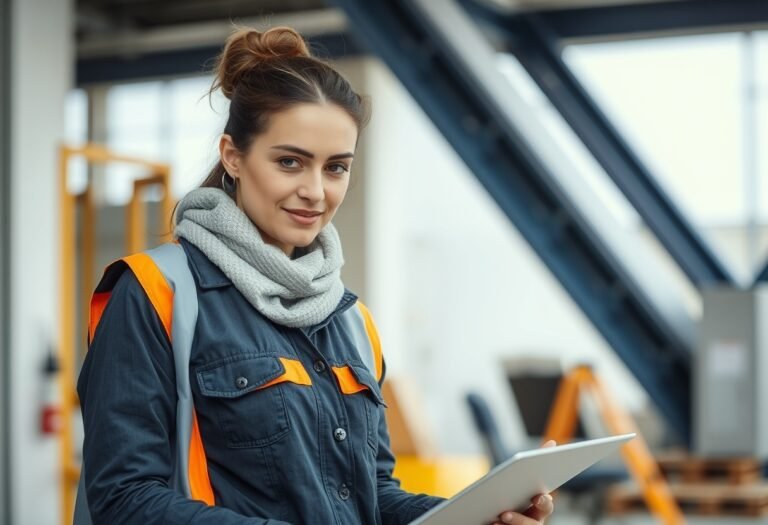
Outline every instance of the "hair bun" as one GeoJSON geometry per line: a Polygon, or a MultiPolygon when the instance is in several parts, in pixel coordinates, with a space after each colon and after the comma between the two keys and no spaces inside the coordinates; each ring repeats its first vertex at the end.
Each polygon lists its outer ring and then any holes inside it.
{"type": "Polygon", "coordinates": [[[244,75],[258,65],[270,60],[300,56],[307,57],[311,55],[306,43],[301,35],[295,30],[289,27],[282,26],[273,28],[263,32],[250,28],[243,28],[236,31],[227,39],[224,49],[218,59],[216,70],[216,79],[210,91],[220,88],[225,96],[231,99],[235,88],[244,75]]]}

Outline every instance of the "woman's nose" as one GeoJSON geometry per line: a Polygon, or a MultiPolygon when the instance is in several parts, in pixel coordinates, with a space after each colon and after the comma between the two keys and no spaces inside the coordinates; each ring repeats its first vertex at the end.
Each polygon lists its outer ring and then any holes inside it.
{"type": "Polygon", "coordinates": [[[307,172],[305,176],[301,178],[301,184],[298,193],[301,198],[315,202],[323,199],[324,193],[322,173],[314,170],[307,172]]]}

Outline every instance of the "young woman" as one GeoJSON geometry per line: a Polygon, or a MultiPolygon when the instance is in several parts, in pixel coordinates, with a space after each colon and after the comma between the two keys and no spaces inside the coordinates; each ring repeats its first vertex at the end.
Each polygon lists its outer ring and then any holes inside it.
{"type": "MultiPolygon", "coordinates": [[[[393,465],[380,388],[385,369],[371,315],[339,278],[343,260],[340,240],[331,221],[347,193],[358,136],[369,118],[365,102],[333,67],[311,56],[303,39],[291,28],[275,28],[268,31],[240,30],[230,37],[219,60],[213,90],[220,88],[230,101],[229,118],[219,144],[220,160],[200,187],[187,195],[177,207],[175,233],[193,278],[198,310],[186,364],[175,354],[180,332],[179,301],[169,302],[174,293],[148,257],[132,256],[109,268],[93,299],[89,351],[78,382],[85,427],[83,476],[89,517],[96,524],[406,524],[440,502],[440,498],[406,493],[392,476],[393,465]],[[180,417],[183,396],[192,399],[191,422],[180,417]]],[[[498,522],[533,525],[553,512],[550,496],[538,496],[524,513],[505,512],[498,522]]]]}

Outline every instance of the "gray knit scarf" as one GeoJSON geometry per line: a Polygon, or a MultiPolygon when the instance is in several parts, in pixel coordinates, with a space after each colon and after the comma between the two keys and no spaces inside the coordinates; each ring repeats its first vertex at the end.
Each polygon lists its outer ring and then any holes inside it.
{"type": "Polygon", "coordinates": [[[322,229],[312,244],[298,252],[299,257],[292,259],[278,248],[264,242],[257,228],[224,191],[214,188],[199,188],[186,195],[179,204],[176,217],[175,235],[185,239],[198,248],[232,281],[234,285],[259,312],[277,324],[292,327],[307,327],[319,323],[328,317],[337,306],[345,291],[339,273],[344,262],[338,233],[331,223],[322,229]]]}

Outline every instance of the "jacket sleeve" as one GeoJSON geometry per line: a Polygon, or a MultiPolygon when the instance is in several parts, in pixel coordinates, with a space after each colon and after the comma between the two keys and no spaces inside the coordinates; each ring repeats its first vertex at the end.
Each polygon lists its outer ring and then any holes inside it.
{"type": "MultiPolygon", "coordinates": [[[[445,499],[424,494],[414,494],[407,492],[400,488],[400,481],[392,476],[395,463],[395,459],[390,447],[390,440],[386,420],[383,413],[379,424],[379,446],[377,458],[377,483],[378,505],[383,525],[406,525],[445,499]]],[[[382,385],[384,379],[383,374],[381,381],[382,385]]]]}
{"type": "Polygon", "coordinates": [[[171,345],[160,321],[136,277],[127,269],[116,283],[95,334],[78,380],[78,392],[81,401],[84,426],[83,467],[88,505],[93,524],[130,525],[177,524],[266,525],[288,525],[283,522],[243,516],[222,507],[210,507],[203,503],[186,498],[169,487],[175,450],[176,387],[171,345]]]}

